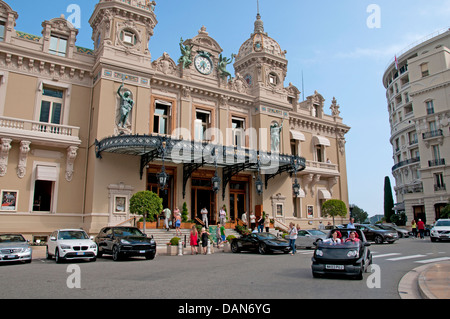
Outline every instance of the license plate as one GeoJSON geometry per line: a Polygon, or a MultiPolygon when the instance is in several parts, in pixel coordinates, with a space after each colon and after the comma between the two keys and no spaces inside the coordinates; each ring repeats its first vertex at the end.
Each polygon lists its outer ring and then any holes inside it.
{"type": "Polygon", "coordinates": [[[7,255],[3,258],[8,259],[15,259],[19,257],[16,255],[7,255]]]}
{"type": "Polygon", "coordinates": [[[145,252],[145,250],[141,250],[140,252],[139,250],[139,253],[144,254],[145,252]]]}
{"type": "Polygon", "coordinates": [[[77,255],[80,256],[85,255],[85,253],[83,252],[77,252],[77,255]]]}
{"type": "Polygon", "coordinates": [[[333,270],[344,270],[344,266],[342,265],[326,265],[326,269],[333,270]]]}

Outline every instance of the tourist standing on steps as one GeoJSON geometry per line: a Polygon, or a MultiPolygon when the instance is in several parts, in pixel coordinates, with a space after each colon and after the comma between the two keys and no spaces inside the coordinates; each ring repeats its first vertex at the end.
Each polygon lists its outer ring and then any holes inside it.
{"type": "Polygon", "coordinates": [[[253,231],[255,229],[256,225],[256,217],[253,212],[251,212],[249,218],[250,216],[250,222],[251,230],[253,231]]]}
{"type": "Polygon", "coordinates": [[[170,230],[169,226],[169,222],[171,217],[171,210],[169,208],[165,208],[163,211],[165,219],[165,227],[168,232],[170,230]]]}
{"type": "Polygon", "coordinates": [[[210,228],[209,227],[208,222],[208,211],[205,206],[201,211],[202,217],[202,221],[205,225],[206,229],[210,228]]]}
{"type": "Polygon", "coordinates": [[[226,214],[225,205],[220,209],[219,213],[219,217],[220,223],[221,225],[225,225],[226,221],[226,214]]]}

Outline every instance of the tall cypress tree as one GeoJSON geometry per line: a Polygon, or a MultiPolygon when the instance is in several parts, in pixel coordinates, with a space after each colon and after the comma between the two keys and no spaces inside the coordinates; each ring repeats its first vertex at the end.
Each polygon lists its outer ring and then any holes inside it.
{"type": "Polygon", "coordinates": [[[394,203],[391,185],[390,180],[388,176],[385,177],[384,188],[384,214],[386,222],[391,222],[391,217],[394,213],[393,209],[394,207],[394,203]]]}

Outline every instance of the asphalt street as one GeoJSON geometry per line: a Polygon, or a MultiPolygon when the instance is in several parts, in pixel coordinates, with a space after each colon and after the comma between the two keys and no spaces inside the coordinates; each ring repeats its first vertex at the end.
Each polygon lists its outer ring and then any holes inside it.
{"type": "Polygon", "coordinates": [[[375,278],[372,273],[366,273],[363,280],[356,280],[340,277],[313,279],[311,272],[311,262],[312,250],[299,250],[296,255],[282,254],[261,255],[254,253],[218,253],[210,255],[159,256],[150,261],[138,258],[115,262],[110,257],[98,258],[96,262],[73,261],[57,265],[54,260],[36,259],[30,264],[14,264],[0,265],[0,276],[3,287],[0,291],[0,298],[5,299],[27,298],[50,299],[54,298],[73,299],[90,298],[113,299],[239,299],[243,300],[284,299],[399,299],[401,294],[398,290],[399,281],[409,271],[418,266],[440,260],[450,260],[450,243],[432,243],[428,240],[412,239],[402,239],[391,245],[386,244],[378,245],[373,244],[369,247],[373,253],[373,263],[379,266],[379,276],[375,278]]]}

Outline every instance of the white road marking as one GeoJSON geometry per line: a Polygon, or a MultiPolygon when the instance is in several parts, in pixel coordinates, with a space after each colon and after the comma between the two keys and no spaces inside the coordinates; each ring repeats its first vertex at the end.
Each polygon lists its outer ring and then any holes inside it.
{"type": "Polygon", "coordinates": [[[386,257],[391,256],[400,255],[400,253],[387,253],[389,254],[374,255],[372,255],[372,258],[386,257]]]}
{"type": "Polygon", "coordinates": [[[388,259],[386,260],[392,261],[396,261],[400,260],[411,259],[425,257],[425,255],[410,255],[408,256],[399,257],[395,258],[388,259]]]}
{"type": "Polygon", "coordinates": [[[450,257],[440,257],[442,258],[426,259],[428,260],[415,261],[415,263],[423,263],[421,264],[430,263],[442,261],[450,260],[450,257]]]}

